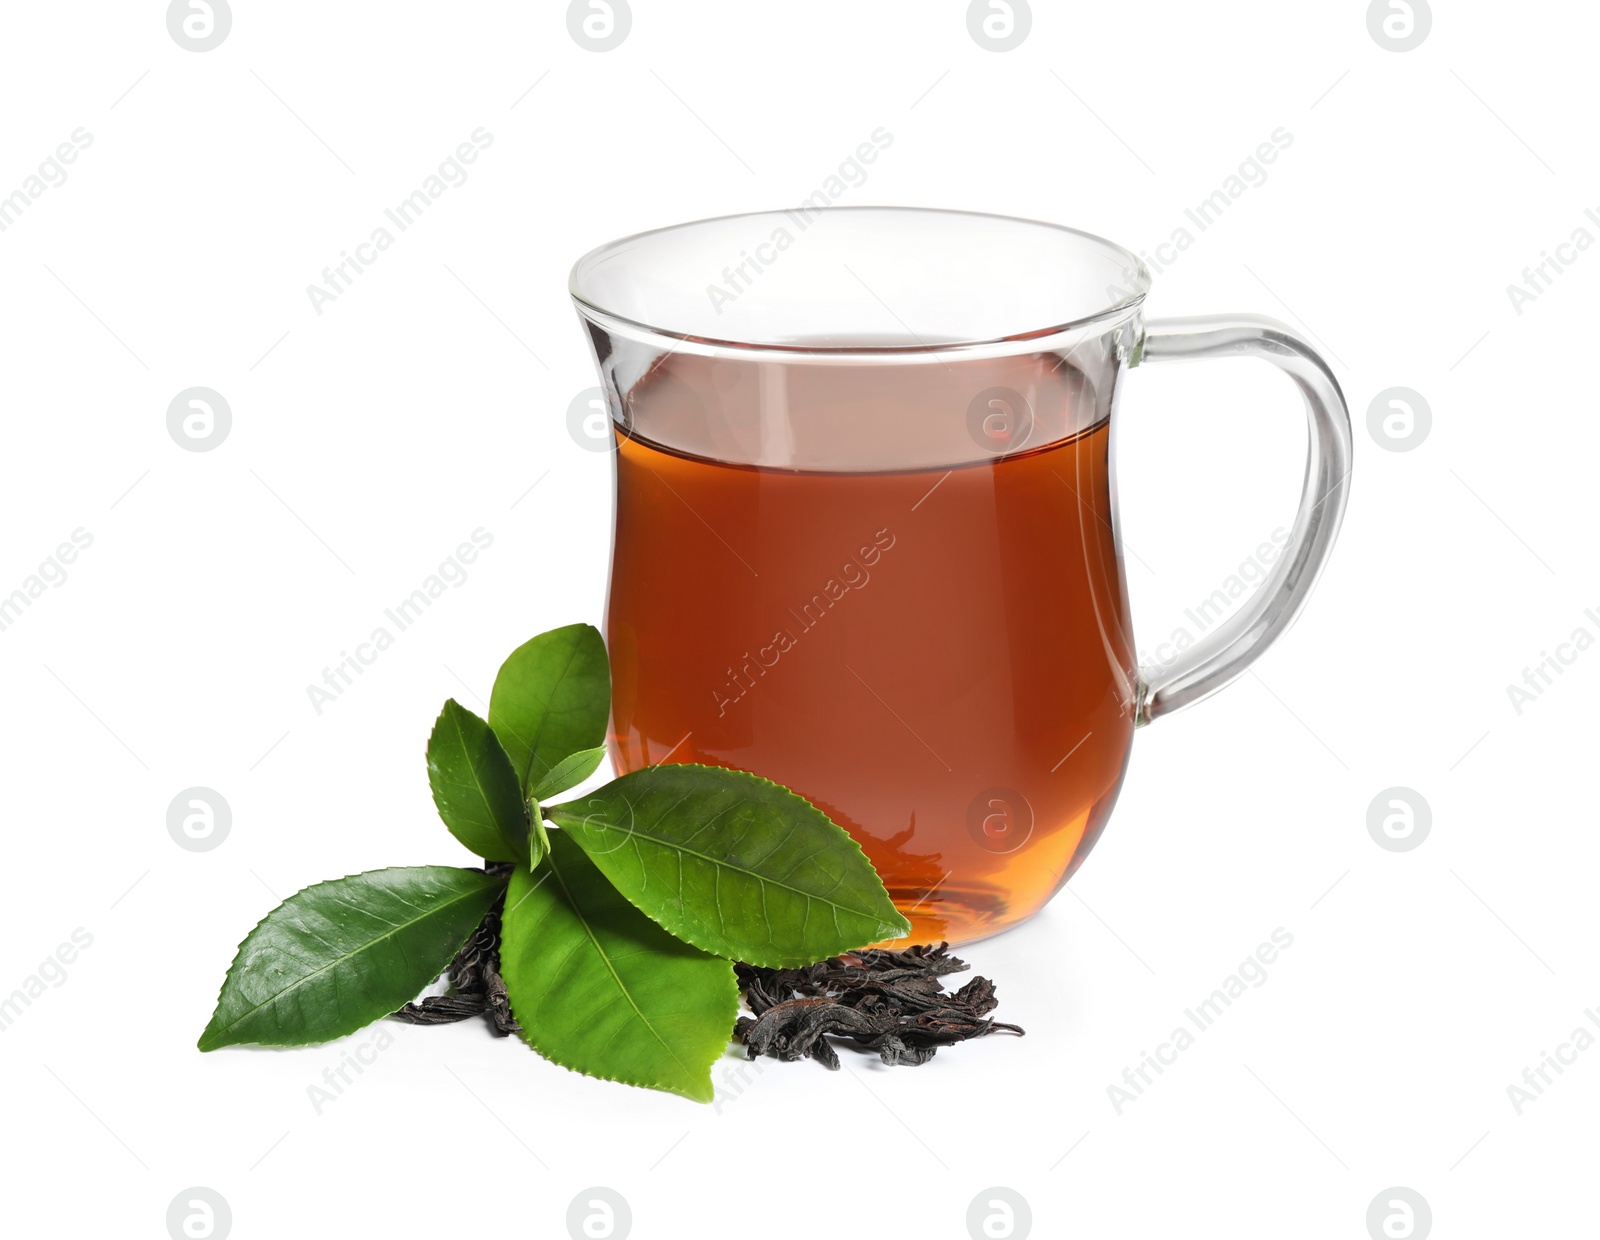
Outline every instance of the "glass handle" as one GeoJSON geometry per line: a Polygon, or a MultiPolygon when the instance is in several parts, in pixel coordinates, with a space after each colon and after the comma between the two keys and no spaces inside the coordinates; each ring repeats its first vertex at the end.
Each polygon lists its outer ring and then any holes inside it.
{"type": "Polygon", "coordinates": [[[1286,549],[1268,578],[1236,615],[1165,667],[1141,667],[1137,722],[1141,725],[1200,700],[1236,679],[1290,626],[1306,602],[1328,558],[1346,506],[1352,447],[1348,410],[1338,383],[1324,360],[1284,324],[1258,315],[1223,315],[1165,319],[1147,323],[1133,363],[1245,356],[1261,357],[1288,374],[1304,397],[1310,430],[1303,494],[1286,549]]]}

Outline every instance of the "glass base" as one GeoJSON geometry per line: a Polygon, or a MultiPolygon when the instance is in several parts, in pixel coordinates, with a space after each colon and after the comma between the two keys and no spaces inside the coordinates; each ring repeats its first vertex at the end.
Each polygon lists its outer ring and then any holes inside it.
{"type": "Polygon", "coordinates": [[[1037,907],[1018,907],[993,888],[985,887],[963,888],[945,884],[931,891],[890,887],[889,892],[897,909],[912,925],[910,936],[875,943],[871,946],[898,950],[914,945],[934,945],[945,941],[955,948],[992,937],[1023,923],[1039,911],[1037,907]]]}

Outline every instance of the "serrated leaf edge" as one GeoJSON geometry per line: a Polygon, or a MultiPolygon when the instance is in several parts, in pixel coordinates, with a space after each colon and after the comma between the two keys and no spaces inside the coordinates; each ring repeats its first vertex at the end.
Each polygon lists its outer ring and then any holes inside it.
{"type": "MultiPolygon", "coordinates": [[[[659,1081],[629,1079],[596,1071],[568,1062],[538,1046],[524,1024],[522,1034],[524,1042],[543,1059],[567,1071],[590,1078],[635,1087],[647,1088],[685,1098],[698,1103],[711,1103],[714,1098],[714,1085],[710,1079],[710,1069],[724,1054],[721,1050],[706,1068],[707,1076],[707,1090],[703,1096],[659,1081]]],[[[732,962],[708,952],[707,954],[727,965],[728,990],[727,994],[726,1021],[731,1043],[739,1011],[740,993],[732,962]]],[[[517,1015],[517,1002],[514,995],[507,994],[513,1014],[522,1025],[521,1017],[517,1015]]]]}
{"type": "MultiPolygon", "coordinates": [[[[494,712],[494,691],[507,664],[525,647],[540,639],[571,630],[590,630],[599,639],[602,651],[606,656],[607,691],[605,695],[609,709],[610,679],[609,650],[606,646],[604,636],[595,625],[585,622],[577,622],[539,633],[520,644],[503,660],[491,688],[489,710],[491,717],[494,712]]],[[[528,765],[526,771],[513,762],[513,768],[524,796],[531,797],[533,793],[532,762],[536,754],[538,739],[543,735],[545,723],[543,718],[532,742],[527,741],[513,730],[512,734],[519,745],[527,744],[529,750],[528,765]]],[[[569,652],[566,664],[561,671],[560,680],[564,681],[578,653],[576,648],[569,652]]],[[[565,755],[546,766],[546,774],[571,755],[565,755]]],[[[490,728],[498,734],[498,729],[490,718],[490,728]]]]}
{"type": "MultiPolygon", "coordinates": [[[[234,1045],[307,1046],[323,1044],[351,1034],[367,1025],[358,1025],[328,1037],[292,1043],[258,1043],[238,1041],[219,1042],[206,1046],[206,1035],[211,1029],[211,1021],[215,1020],[222,996],[240,963],[246,945],[254,934],[264,925],[270,917],[287,903],[287,898],[270,910],[243,936],[229,965],[222,984],[219,989],[211,1018],[197,1043],[197,1048],[204,1053],[234,1045]]],[[[391,866],[347,874],[339,878],[323,880],[298,890],[289,899],[320,887],[394,869],[453,869],[468,873],[478,873],[465,867],[424,865],[420,866],[391,866]]],[[[440,971],[444,968],[476,930],[475,926],[450,953],[440,971]]],[[[491,879],[497,878],[504,885],[504,876],[482,875],[491,879]]]]}
{"type": "MultiPolygon", "coordinates": [[[[714,1086],[710,1078],[711,1067],[723,1056],[727,1044],[705,1065],[706,1091],[704,1096],[658,1080],[633,1080],[580,1066],[542,1048],[535,1041],[530,1022],[524,1022],[517,1013],[518,1001],[508,984],[507,1001],[521,1028],[522,1039],[542,1058],[566,1070],[595,1079],[670,1093],[699,1103],[710,1103],[714,1097],[714,1086]]],[[[552,858],[549,872],[569,895],[568,904],[583,923],[590,940],[602,956],[625,997],[659,1042],[686,1068],[676,1049],[666,1042],[640,1010],[616,974],[609,957],[599,946],[586,918],[570,900],[570,894],[552,858]]],[[[731,961],[679,939],[688,946],[725,965],[727,982],[726,1025],[730,1043],[738,1015],[740,994],[736,975],[731,961]]]]}
{"type": "MultiPolygon", "coordinates": [[[[442,808],[438,805],[438,794],[433,785],[433,774],[437,768],[432,756],[432,746],[433,738],[444,724],[447,710],[452,705],[482,722],[506,759],[507,767],[512,770],[513,778],[517,778],[516,768],[505,753],[503,745],[498,735],[487,721],[459,703],[455,698],[449,697],[442,708],[429,735],[428,744],[424,755],[426,768],[429,775],[429,790],[436,812],[452,838],[471,851],[476,852],[456,834],[455,829],[444,817],[442,808]]],[[[505,858],[483,858],[487,861],[508,861],[512,863],[527,863],[530,859],[516,855],[516,845],[508,842],[502,837],[501,842],[506,844],[513,852],[512,856],[505,858]]],[[[474,784],[482,795],[486,805],[490,804],[490,799],[469,757],[467,762],[474,784]]],[[[451,720],[464,753],[466,750],[466,738],[461,730],[459,718],[451,720]]],[[[490,816],[495,824],[496,834],[501,834],[498,820],[491,809],[490,816]]],[[[518,785],[520,793],[520,780],[518,785]]],[[[524,829],[527,825],[525,820],[524,829]]]]}
{"type": "Polygon", "coordinates": [[[560,795],[588,778],[599,768],[606,758],[606,746],[603,741],[601,745],[578,750],[554,763],[541,778],[540,785],[527,795],[530,801],[541,802],[548,797],[560,795]],[[593,765],[580,779],[564,786],[547,790],[546,785],[551,777],[563,766],[574,758],[590,756],[597,755],[593,765]]]}
{"type": "MultiPolygon", "coordinates": [[[[754,773],[735,768],[701,763],[675,763],[670,765],[721,772],[734,771],[800,802],[820,815],[824,820],[866,864],[882,886],[882,879],[858,842],[823,810],[801,794],[788,787],[754,773]]],[[[761,967],[780,968],[795,968],[815,963],[814,959],[795,956],[767,956],[757,960],[752,954],[740,957],[747,962],[761,967]]],[[[885,932],[878,937],[885,939],[906,937],[912,932],[911,924],[897,908],[893,910],[900,922],[899,926],[880,920],[878,929],[885,932]]],[[[545,816],[559,826],[561,820],[556,816],[564,809],[570,814],[579,812],[576,808],[586,798],[602,792],[609,784],[575,801],[545,807],[545,816]]],[[[720,954],[687,939],[675,928],[659,921],[653,914],[641,908],[642,912],[671,934],[709,954],[720,954]]],[[[864,944],[856,944],[841,950],[851,950],[859,948],[864,944]]],[[[893,909],[893,902],[884,886],[884,893],[893,909]]],[[[627,777],[619,776],[613,783],[627,777]]],[[[647,766],[637,770],[653,769],[647,766]]],[[[812,899],[809,893],[800,892],[812,899]]],[[[862,916],[873,915],[857,913],[862,916]]]]}

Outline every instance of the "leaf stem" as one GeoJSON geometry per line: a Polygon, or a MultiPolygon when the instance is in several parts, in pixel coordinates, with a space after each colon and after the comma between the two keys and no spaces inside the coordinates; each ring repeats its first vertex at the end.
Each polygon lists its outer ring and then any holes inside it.
{"type": "Polygon", "coordinates": [[[532,833],[537,839],[540,846],[539,853],[541,857],[548,856],[550,849],[549,840],[543,818],[543,808],[533,801],[529,801],[528,806],[532,833]]]}

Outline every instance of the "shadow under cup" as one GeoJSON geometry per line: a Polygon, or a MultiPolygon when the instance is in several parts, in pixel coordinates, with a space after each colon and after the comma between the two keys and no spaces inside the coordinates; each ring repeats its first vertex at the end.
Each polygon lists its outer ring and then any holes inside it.
{"type": "Polygon", "coordinates": [[[1091,236],[1039,223],[951,212],[866,208],[743,216],[682,226],[616,242],[579,260],[571,286],[594,347],[616,440],[615,534],[606,626],[613,668],[612,757],[622,772],[660,761],[713,763],[747,770],[792,787],[857,838],[913,927],[912,941],[970,941],[1002,930],[1038,912],[1082,861],[1103,827],[1123,777],[1139,704],[1139,683],[1117,536],[1110,436],[1118,380],[1138,340],[1146,274],[1129,253],[1091,236]]]}

